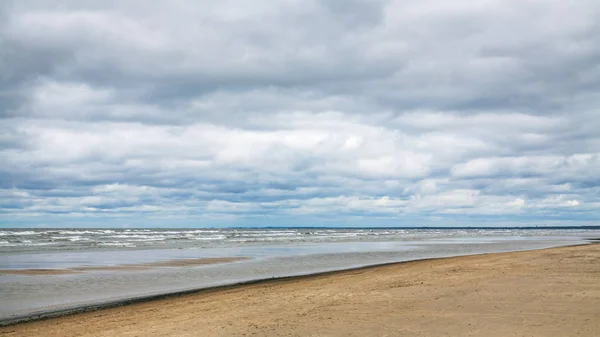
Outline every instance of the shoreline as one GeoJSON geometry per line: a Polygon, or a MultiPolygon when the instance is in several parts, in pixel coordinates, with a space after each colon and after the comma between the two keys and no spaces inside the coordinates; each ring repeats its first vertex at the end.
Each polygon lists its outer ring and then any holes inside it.
{"type": "Polygon", "coordinates": [[[267,284],[274,282],[297,281],[314,277],[328,276],[341,273],[373,269],[383,267],[406,264],[425,261],[431,261],[463,257],[496,254],[512,253],[560,248],[561,247],[573,247],[586,245],[590,243],[580,244],[529,250],[525,250],[497,253],[487,253],[442,257],[411,260],[368,265],[364,266],[333,270],[313,273],[256,279],[213,286],[170,292],[148,295],[127,298],[86,305],[81,305],[60,309],[42,310],[34,312],[30,314],[4,318],[0,318],[0,327],[5,327],[25,323],[34,322],[91,312],[143,303],[152,302],[165,299],[184,297],[188,295],[210,293],[241,288],[247,286],[267,284]]]}
{"type": "MultiPolygon", "coordinates": [[[[379,269],[389,267],[400,267],[408,265],[464,258],[527,253],[594,245],[600,244],[600,239],[586,239],[582,243],[563,246],[493,253],[487,253],[428,258],[368,265],[343,269],[339,269],[314,273],[265,278],[224,284],[212,286],[132,297],[84,305],[80,305],[58,309],[40,310],[24,315],[17,315],[12,317],[0,318],[0,328],[61,318],[110,309],[134,306],[138,304],[150,303],[170,299],[178,300],[189,296],[213,294],[233,290],[242,290],[246,287],[258,286],[291,282],[299,282],[326,277],[379,269]]],[[[230,262],[228,258],[214,258],[219,261],[195,261],[178,265],[178,261],[157,262],[156,267],[168,266],[200,265],[202,264],[230,262]],[[220,261],[224,259],[228,261],[220,261]]],[[[72,269],[76,272],[81,272],[77,269],[89,269],[87,268],[72,269]]],[[[119,268],[130,268],[126,266],[115,266],[119,268]]],[[[245,258],[231,258],[235,261],[245,258]]],[[[115,268],[115,267],[96,267],[100,268],[115,268]]],[[[197,260],[208,260],[206,259],[193,259],[197,260]]]]}

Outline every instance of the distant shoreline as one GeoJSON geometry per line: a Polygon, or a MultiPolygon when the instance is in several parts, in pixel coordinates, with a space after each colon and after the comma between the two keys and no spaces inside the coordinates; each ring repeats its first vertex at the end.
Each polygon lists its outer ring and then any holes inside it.
{"type": "Polygon", "coordinates": [[[180,227],[176,228],[172,227],[8,227],[0,228],[0,230],[93,230],[112,230],[116,229],[121,230],[141,230],[145,229],[158,230],[204,230],[226,230],[230,229],[234,230],[253,229],[275,229],[279,230],[286,229],[315,229],[366,230],[370,229],[377,230],[425,230],[429,229],[436,230],[503,230],[513,230],[518,229],[533,230],[567,230],[571,229],[586,230],[600,230],[600,225],[593,225],[589,226],[505,226],[501,227],[479,226],[436,227],[408,227],[404,226],[396,227],[360,227],[328,226],[292,226],[288,227],[274,226],[260,226],[238,227],[180,227]]]}

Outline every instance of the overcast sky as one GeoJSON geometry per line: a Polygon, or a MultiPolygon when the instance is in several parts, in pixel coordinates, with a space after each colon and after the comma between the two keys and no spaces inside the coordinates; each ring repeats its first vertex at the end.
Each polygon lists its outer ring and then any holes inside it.
{"type": "Polygon", "coordinates": [[[596,0],[400,0],[156,1],[10,0],[0,4],[0,226],[164,226],[448,226],[583,225],[600,223],[600,3],[596,0]]]}

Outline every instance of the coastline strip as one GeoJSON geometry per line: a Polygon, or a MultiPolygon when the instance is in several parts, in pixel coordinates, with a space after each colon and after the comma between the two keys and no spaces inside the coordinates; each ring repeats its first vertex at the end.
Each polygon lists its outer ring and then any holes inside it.
{"type": "Polygon", "coordinates": [[[255,286],[266,287],[279,287],[291,284],[315,281],[320,279],[339,278],[364,273],[372,273],[377,274],[378,270],[393,268],[411,268],[415,266],[452,263],[466,262],[470,259],[484,260],[523,255],[548,255],[547,251],[556,251],[558,256],[562,250],[575,249],[579,247],[598,246],[591,244],[578,245],[537,250],[502,253],[481,254],[464,256],[437,258],[398,262],[381,264],[343,270],[331,271],[313,274],[263,279],[235,283],[206,288],[195,289],[131,298],[90,305],[50,311],[42,311],[30,314],[26,316],[12,317],[0,320],[0,326],[21,326],[17,323],[33,324],[45,320],[54,318],[53,323],[58,319],[68,319],[71,315],[91,312],[100,310],[104,312],[112,310],[131,310],[138,305],[153,305],[160,306],[162,300],[183,301],[191,297],[214,295],[217,296],[222,293],[226,293],[230,291],[244,291],[255,286]]]}

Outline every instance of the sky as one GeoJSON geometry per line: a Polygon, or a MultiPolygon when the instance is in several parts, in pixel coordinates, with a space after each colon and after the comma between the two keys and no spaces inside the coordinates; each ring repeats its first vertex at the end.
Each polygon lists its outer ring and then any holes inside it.
{"type": "Polygon", "coordinates": [[[0,4],[0,227],[195,227],[248,226],[495,226],[598,225],[600,221],[600,4],[597,0],[401,0],[254,0],[154,1],[8,0],[0,4]]]}

